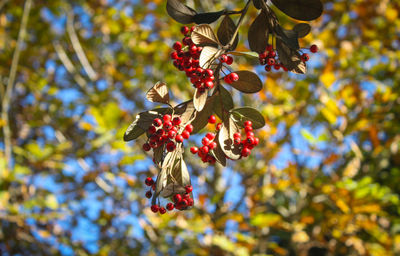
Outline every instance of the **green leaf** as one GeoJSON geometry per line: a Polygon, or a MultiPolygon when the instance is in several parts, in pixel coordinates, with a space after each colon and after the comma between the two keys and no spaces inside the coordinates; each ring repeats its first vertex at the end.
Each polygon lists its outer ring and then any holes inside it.
{"type": "Polygon", "coordinates": [[[257,110],[253,108],[247,107],[244,107],[240,108],[236,108],[230,111],[231,112],[233,117],[239,126],[244,127],[244,122],[247,121],[251,121],[253,124],[253,129],[257,129],[262,128],[265,124],[265,120],[261,113],[257,110]]]}
{"type": "Polygon", "coordinates": [[[322,14],[323,8],[322,4],[320,0],[300,0],[302,1],[296,0],[271,0],[274,5],[283,12],[289,16],[295,19],[306,21],[310,21],[318,18],[322,14]]]}

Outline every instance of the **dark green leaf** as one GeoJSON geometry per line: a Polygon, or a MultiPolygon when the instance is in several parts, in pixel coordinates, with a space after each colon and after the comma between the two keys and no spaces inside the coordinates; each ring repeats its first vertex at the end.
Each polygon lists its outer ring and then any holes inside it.
{"type": "Polygon", "coordinates": [[[167,0],[167,4],[166,8],[169,15],[178,22],[184,24],[188,24],[194,22],[194,17],[197,13],[194,10],[183,4],[178,0],[167,0]]]}
{"type": "Polygon", "coordinates": [[[227,114],[228,112],[228,111],[234,107],[234,105],[232,97],[230,93],[221,85],[219,87],[219,93],[217,94],[213,105],[214,105],[213,109],[216,114],[223,120],[223,118],[224,120],[226,115],[222,114],[224,109],[227,114]]]}
{"type": "MultiPolygon", "coordinates": [[[[221,44],[225,46],[226,45],[230,42],[235,32],[236,26],[232,19],[231,19],[229,15],[226,15],[222,21],[218,30],[217,33],[218,38],[221,44]]],[[[234,41],[232,45],[228,50],[233,50],[237,47],[239,39],[238,34],[237,34],[234,41]]]]}
{"type": "Polygon", "coordinates": [[[276,47],[279,57],[279,59],[286,68],[290,71],[294,73],[300,74],[304,74],[306,71],[306,65],[305,63],[301,61],[301,57],[299,53],[295,50],[291,49],[287,46],[278,38],[276,40],[276,47]]]}
{"type": "Polygon", "coordinates": [[[300,24],[296,24],[293,28],[293,31],[296,31],[298,33],[298,37],[301,38],[305,37],[310,31],[311,30],[311,26],[309,24],[305,23],[298,23],[300,24]]]}
{"type": "Polygon", "coordinates": [[[263,9],[250,26],[248,32],[248,40],[250,49],[255,52],[260,53],[264,52],[268,43],[268,23],[266,14],[264,10],[263,9]]]}
{"type": "Polygon", "coordinates": [[[214,12],[200,13],[196,14],[193,18],[193,21],[197,24],[205,24],[203,23],[209,24],[214,22],[220,18],[224,13],[225,12],[223,9],[222,11],[214,12]]]}
{"type": "Polygon", "coordinates": [[[243,108],[238,108],[231,110],[232,115],[236,122],[239,126],[244,127],[244,122],[247,121],[251,121],[253,124],[253,128],[256,129],[262,128],[265,124],[265,122],[264,118],[259,111],[253,108],[247,107],[241,107],[243,108]]]}
{"type": "Polygon", "coordinates": [[[137,125],[137,121],[135,120],[134,122],[130,124],[130,125],[126,131],[123,138],[125,140],[123,141],[128,141],[133,140],[137,138],[144,133],[145,133],[145,130],[141,128],[137,125]]]}
{"type": "Polygon", "coordinates": [[[306,21],[310,21],[316,19],[321,16],[323,9],[322,4],[320,0],[271,0],[274,5],[283,12],[289,16],[295,19],[306,21]]]}
{"type": "Polygon", "coordinates": [[[230,84],[231,86],[240,91],[244,93],[254,93],[259,92],[262,88],[262,82],[258,76],[254,73],[253,72],[244,70],[245,71],[238,71],[234,72],[237,73],[239,77],[239,80],[230,84]]]}

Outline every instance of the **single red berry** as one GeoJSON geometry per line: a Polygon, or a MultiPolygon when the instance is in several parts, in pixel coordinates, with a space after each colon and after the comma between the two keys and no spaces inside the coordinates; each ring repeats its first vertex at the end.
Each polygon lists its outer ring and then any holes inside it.
{"type": "Polygon", "coordinates": [[[259,143],[259,138],[254,138],[254,146],[258,145],[259,143]]]}
{"type": "Polygon", "coordinates": [[[235,145],[239,145],[241,142],[241,141],[240,137],[235,137],[234,139],[234,143],[235,145]]]}
{"type": "Polygon", "coordinates": [[[184,139],[188,139],[190,137],[190,133],[188,131],[184,130],[181,134],[184,139]]]}
{"type": "Polygon", "coordinates": [[[166,213],[166,209],[164,207],[160,207],[159,210],[160,214],[165,214],[166,213]]]}
{"type": "Polygon", "coordinates": [[[185,130],[189,132],[190,133],[194,132],[193,131],[193,125],[189,124],[187,126],[186,124],[185,130]]]}
{"type": "Polygon", "coordinates": [[[192,154],[196,154],[198,152],[198,148],[196,147],[191,147],[190,150],[192,154]]]}
{"type": "Polygon", "coordinates": [[[179,117],[175,117],[172,122],[174,126],[175,125],[180,125],[181,123],[181,118],[179,117]]]}
{"type": "Polygon", "coordinates": [[[185,39],[184,37],[182,41],[184,45],[191,45],[193,43],[190,37],[185,37],[185,39]]]}
{"type": "Polygon", "coordinates": [[[253,130],[252,126],[245,126],[245,131],[246,133],[250,131],[254,131],[253,130]]]}
{"type": "Polygon", "coordinates": [[[269,72],[270,70],[271,72],[271,66],[267,65],[265,67],[265,71],[269,72]]]}
{"type": "Polygon", "coordinates": [[[209,147],[205,145],[206,146],[202,146],[200,149],[200,151],[204,154],[208,154],[209,150],[209,147]]]}
{"type": "Polygon", "coordinates": [[[171,129],[168,133],[168,138],[173,139],[175,138],[176,134],[176,132],[175,131],[171,129]]]}
{"type": "Polygon", "coordinates": [[[145,195],[147,198],[151,198],[152,196],[152,192],[151,191],[147,191],[145,195]]]}
{"type": "Polygon", "coordinates": [[[162,123],[161,119],[157,118],[153,120],[153,125],[156,127],[158,127],[163,124],[162,123]]]}
{"type": "Polygon", "coordinates": [[[188,201],[186,199],[182,199],[182,201],[180,203],[181,207],[183,208],[188,206],[188,201]]]}
{"type": "Polygon", "coordinates": [[[171,152],[175,150],[176,146],[174,142],[169,142],[166,147],[168,152],[171,152]]]}
{"type": "Polygon", "coordinates": [[[160,130],[157,130],[156,134],[160,137],[164,135],[165,133],[166,132],[162,129],[158,129],[160,130]]]}
{"type": "Polygon", "coordinates": [[[209,77],[213,76],[214,73],[212,69],[206,69],[205,72],[205,74],[209,77]]]}
{"type": "Polygon", "coordinates": [[[308,61],[309,59],[309,55],[306,53],[305,53],[301,56],[301,60],[304,62],[308,61]]]}
{"type": "Polygon", "coordinates": [[[259,54],[259,59],[262,60],[260,59],[265,59],[268,55],[267,51],[265,51],[259,54]]]}
{"type": "Polygon", "coordinates": [[[274,67],[275,70],[279,70],[280,68],[280,64],[275,64],[274,67]]]}
{"type": "Polygon", "coordinates": [[[154,184],[154,180],[150,177],[147,177],[145,181],[145,184],[148,186],[152,186],[154,184]]]}
{"type": "Polygon", "coordinates": [[[183,200],[184,199],[188,200],[190,197],[190,193],[191,192],[187,193],[183,196],[183,200]]]}
{"type": "Polygon", "coordinates": [[[219,59],[222,63],[225,63],[227,60],[227,56],[224,54],[220,56],[219,59]]]}
{"type": "Polygon", "coordinates": [[[214,115],[210,115],[212,116],[209,116],[208,121],[210,124],[215,124],[216,122],[216,117],[214,115]]]}
{"type": "Polygon", "coordinates": [[[173,126],[171,121],[166,121],[165,123],[164,121],[163,128],[168,131],[173,127],[171,126],[173,126]]]}
{"type": "Polygon", "coordinates": [[[226,64],[229,65],[231,65],[233,62],[233,57],[231,56],[227,56],[226,64]]]}
{"type": "Polygon", "coordinates": [[[151,148],[150,144],[146,143],[145,144],[144,143],[142,147],[143,149],[143,150],[147,152],[147,150],[148,152],[151,148]]]}
{"type": "Polygon", "coordinates": [[[157,205],[152,205],[151,207],[151,211],[155,213],[158,212],[159,208],[159,206],[157,205]]]}
{"type": "Polygon", "coordinates": [[[188,194],[192,192],[193,191],[193,187],[190,185],[186,185],[188,186],[185,186],[186,193],[188,194]]]}
{"type": "Polygon", "coordinates": [[[267,64],[270,66],[274,65],[275,63],[275,59],[273,58],[268,58],[267,64]]]}
{"type": "Polygon", "coordinates": [[[215,147],[216,149],[217,143],[214,141],[210,142],[210,144],[208,146],[210,150],[214,149],[215,147]]]}
{"type": "Polygon", "coordinates": [[[155,126],[151,125],[153,126],[150,126],[148,130],[149,134],[154,134],[156,131],[157,130],[155,126]]]}
{"type": "Polygon", "coordinates": [[[312,46],[311,44],[310,51],[313,53],[319,52],[317,51],[319,50],[317,45],[313,44],[312,46]]]}
{"type": "Polygon", "coordinates": [[[232,81],[229,75],[228,75],[224,77],[224,81],[228,84],[231,84],[232,82],[232,81]]]}
{"type": "Polygon", "coordinates": [[[187,198],[188,206],[193,206],[194,202],[195,201],[191,198],[189,198],[188,200],[187,198]]]}
{"type": "Polygon", "coordinates": [[[202,144],[205,146],[209,145],[210,141],[207,137],[204,137],[202,140],[202,144]]]}
{"type": "Polygon", "coordinates": [[[241,138],[241,134],[237,132],[235,133],[234,133],[233,137],[235,138],[239,138],[240,139],[241,138]]]}
{"type": "Polygon", "coordinates": [[[272,52],[271,50],[268,54],[268,56],[273,58],[276,57],[276,52],[272,50],[272,52]]]}
{"type": "Polygon", "coordinates": [[[181,42],[175,42],[173,46],[173,49],[177,51],[180,51],[182,49],[182,45],[181,42]]]}
{"type": "Polygon", "coordinates": [[[179,143],[183,142],[184,139],[182,135],[181,134],[177,134],[179,135],[176,135],[175,140],[178,144],[179,143]]]}
{"type": "Polygon", "coordinates": [[[213,140],[215,138],[215,134],[210,132],[206,134],[206,136],[209,140],[213,140]]]}
{"type": "Polygon", "coordinates": [[[167,210],[170,211],[174,209],[174,205],[172,203],[168,203],[166,206],[167,210]]]}
{"type": "Polygon", "coordinates": [[[219,131],[222,127],[222,123],[218,123],[216,127],[216,130],[219,131]]]}
{"type": "Polygon", "coordinates": [[[239,79],[239,77],[237,73],[233,72],[229,74],[230,78],[231,81],[234,82],[238,81],[239,79]]]}
{"type": "Polygon", "coordinates": [[[210,89],[214,87],[214,83],[211,81],[207,81],[204,83],[205,87],[208,87],[206,88],[210,89]]]}
{"type": "Polygon", "coordinates": [[[255,140],[254,137],[248,137],[246,140],[247,144],[250,145],[254,145],[255,140]]]}
{"type": "Polygon", "coordinates": [[[249,148],[246,147],[242,149],[241,156],[246,157],[250,155],[251,151],[249,148]]]}
{"type": "Polygon", "coordinates": [[[179,54],[175,51],[170,54],[171,59],[175,59],[175,60],[179,58],[178,55],[179,54]]]}
{"type": "Polygon", "coordinates": [[[266,51],[272,51],[273,50],[273,46],[268,44],[266,47],[266,51]]]}
{"type": "Polygon", "coordinates": [[[246,133],[246,137],[249,138],[250,137],[254,137],[254,132],[250,131],[246,133]]]}
{"type": "Polygon", "coordinates": [[[171,121],[171,117],[172,119],[171,115],[167,114],[166,113],[163,117],[164,124],[166,122],[167,122],[171,121]]]}
{"type": "Polygon", "coordinates": [[[249,120],[244,122],[244,126],[252,126],[252,122],[249,120]]]}
{"type": "Polygon", "coordinates": [[[179,194],[175,194],[173,198],[174,202],[177,203],[181,202],[182,198],[183,197],[179,194]]]}

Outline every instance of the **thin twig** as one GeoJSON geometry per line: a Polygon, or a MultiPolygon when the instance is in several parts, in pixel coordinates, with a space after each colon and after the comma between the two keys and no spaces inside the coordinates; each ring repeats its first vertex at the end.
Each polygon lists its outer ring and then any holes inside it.
{"type": "Polygon", "coordinates": [[[73,77],[77,84],[82,88],[84,88],[86,84],[86,82],[84,78],[80,75],[71,61],[65,51],[61,44],[57,42],[54,42],[53,45],[56,51],[57,55],[64,66],[67,70],[73,77]]]}
{"type": "Polygon", "coordinates": [[[83,67],[83,68],[91,80],[94,81],[96,80],[98,76],[90,64],[80,43],[77,35],[75,31],[73,22],[74,16],[73,10],[68,12],[67,23],[67,31],[71,41],[73,47],[77,55],[77,56],[83,67]]]}
{"type": "Polygon", "coordinates": [[[236,29],[230,41],[227,45],[228,49],[233,45],[236,37],[238,33],[240,27],[243,21],[244,17],[245,16],[250,5],[251,0],[248,0],[245,7],[240,11],[242,12],[237,25],[236,28],[236,29]]]}
{"type": "Polygon", "coordinates": [[[12,164],[12,155],[11,132],[9,118],[10,103],[12,98],[12,94],[18,66],[20,54],[23,42],[26,35],[26,29],[30,11],[32,3],[32,0],[26,0],[24,7],[21,23],[16,46],[13,56],[10,71],[7,87],[2,102],[2,110],[1,117],[5,123],[3,127],[4,138],[5,150],[5,154],[7,162],[8,167],[11,171],[13,165],[12,164]]]}

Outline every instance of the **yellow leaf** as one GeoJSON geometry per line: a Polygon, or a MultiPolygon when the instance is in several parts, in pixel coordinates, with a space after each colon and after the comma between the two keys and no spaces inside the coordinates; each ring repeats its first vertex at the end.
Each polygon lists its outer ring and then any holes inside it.
{"type": "Polygon", "coordinates": [[[345,213],[348,213],[350,210],[348,206],[342,199],[338,199],[336,202],[337,207],[345,213]]]}
{"type": "Polygon", "coordinates": [[[309,241],[309,237],[306,232],[302,231],[297,231],[299,232],[294,233],[292,237],[292,240],[295,242],[300,243],[304,243],[309,241]]]}

